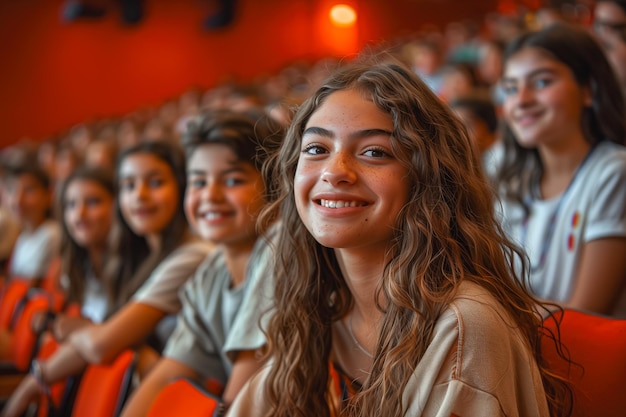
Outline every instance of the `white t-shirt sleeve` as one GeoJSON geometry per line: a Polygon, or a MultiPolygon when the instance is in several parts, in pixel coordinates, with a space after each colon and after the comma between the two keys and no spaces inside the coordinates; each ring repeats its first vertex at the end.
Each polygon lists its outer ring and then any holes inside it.
{"type": "Polygon", "coordinates": [[[626,237],[626,157],[624,153],[615,154],[603,164],[601,172],[589,172],[590,176],[596,177],[597,186],[593,188],[594,196],[590,199],[591,204],[587,213],[587,227],[583,237],[586,242],[605,237],[626,237]]]}

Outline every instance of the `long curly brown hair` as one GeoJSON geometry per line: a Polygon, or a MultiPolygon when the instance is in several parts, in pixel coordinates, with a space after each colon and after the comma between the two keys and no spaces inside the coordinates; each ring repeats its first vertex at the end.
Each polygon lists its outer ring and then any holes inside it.
{"type": "Polygon", "coordinates": [[[568,386],[550,373],[541,360],[539,328],[543,325],[534,300],[523,281],[514,274],[514,263],[524,259],[519,249],[507,240],[495,216],[493,191],[484,176],[478,154],[461,123],[413,73],[401,64],[389,61],[375,62],[370,59],[353,62],[334,73],[298,110],[281,148],[265,167],[277,180],[271,188],[279,197],[263,214],[271,218],[280,212],[283,224],[276,248],[276,310],[268,329],[270,351],[274,359],[264,392],[269,408],[268,416],[403,416],[402,395],[406,384],[429,345],[435,324],[452,299],[459,284],[465,280],[475,282],[493,295],[510,315],[536,357],[553,415],[565,415],[570,400],[568,386]],[[294,199],[294,177],[300,153],[303,131],[310,117],[332,93],[348,89],[357,90],[392,117],[394,128],[391,139],[394,155],[408,170],[409,198],[398,217],[389,257],[377,289],[377,299],[383,300],[383,321],[370,374],[362,388],[342,410],[333,410],[327,389],[329,375],[328,366],[332,342],[331,325],[350,311],[353,300],[332,248],[323,247],[313,239],[298,215],[294,199]]]}

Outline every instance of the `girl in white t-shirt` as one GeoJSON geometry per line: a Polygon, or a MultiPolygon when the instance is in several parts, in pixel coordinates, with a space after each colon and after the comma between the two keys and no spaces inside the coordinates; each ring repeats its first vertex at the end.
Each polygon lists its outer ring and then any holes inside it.
{"type": "Polygon", "coordinates": [[[586,30],[559,24],[523,36],[511,43],[506,51],[502,84],[507,97],[502,108],[506,124],[503,136],[505,150],[499,180],[504,226],[513,240],[526,250],[530,262],[529,277],[532,290],[539,297],[569,307],[626,317],[626,150],[623,144],[626,137],[626,112],[621,91],[608,62],[600,47],[586,30]]]}

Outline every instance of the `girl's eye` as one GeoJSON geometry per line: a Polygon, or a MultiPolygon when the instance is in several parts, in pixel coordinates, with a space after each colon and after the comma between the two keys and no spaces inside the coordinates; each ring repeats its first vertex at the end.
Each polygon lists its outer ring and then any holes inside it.
{"type": "Polygon", "coordinates": [[[101,202],[102,201],[98,198],[94,197],[90,198],[87,198],[85,202],[88,207],[94,207],[98,206],[101,202]]]}
{"type": "Polygon", "coordinates": [[[551,84],[551,80],[546,78],[539,78],[533,81],[533,83],[535,88],[540,89],[544,88],[551,84]]]}
{"type": "Polygon", "coordinates": [[[134,188],[134,182],[130,181],[125,181],[120,185],[120,189],[124,191],[132,191],[134,188]]]}
{"type": "Polygon", "coordinates": [[[506,96],[517,94],[517,90],[518,91],[516,86],[514,85],[508,85],[504,84],[503,86],[502,84],[502,90],[506,96]]]}
{"type": "Polygon", "coordinates": [[[67,200],[65,205],[67,209],[72,209],[76,207],[76,201],[74,200],[69,200],[68,202],[67,200]]]}
{"type": "Polygon", "coordinates": [[[231,178],[227,178],[224,180],[224,184],[229,187],[231,187],[239,185],[245,182],[244,181],[244,180],[240,178],[233,177],[231,178]]]}
{"type": "Polygon", "coordinates": [[[163,185],[164,181],[160,178],[151,178],[148,183],[151,188],[157,188],[163,185]]]}
{"type": "Polygon", "coordinates": [[[321,146],[317,144],[311,144],[306,146],[302,152],[311,155],[318,155],[326,153],[326,149],[325,149],[321,146]]]}
{"type": "Polygon", "coordinates": [[[191,179],[188,181],[190,186],[194,188],[203,188],[205,185],[206,187],[206,182],[204,179],[198,178],[194,178],[196,179],[191,179]]]}
{"type": "Polygon", "coordinates": [[[368,157],[377,158],[385,158],[390,156],[384,149],[378,148],[372,148],[367,150],[362,154],[368,157]]]}

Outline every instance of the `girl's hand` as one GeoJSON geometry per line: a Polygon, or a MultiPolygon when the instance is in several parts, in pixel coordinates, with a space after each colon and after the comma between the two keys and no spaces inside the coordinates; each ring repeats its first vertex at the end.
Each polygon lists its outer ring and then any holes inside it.
{"type": "Polygon", "coordinates": [[[38,384],[35,378],[29,374],[22,381],[11,396],[0,414],[1,417],[20,417],[28,408],[30,404],[38,400],[40,393],[38,384]]]}
{"type": "Polygon", "coordinates": [[[71,333],[92,323],[90,320],[82,317],[75,317],[64,315],[58,315],[52,326],[52,331],[55,338],[58,342],[64,342],[68,338],[71,333]]]}

